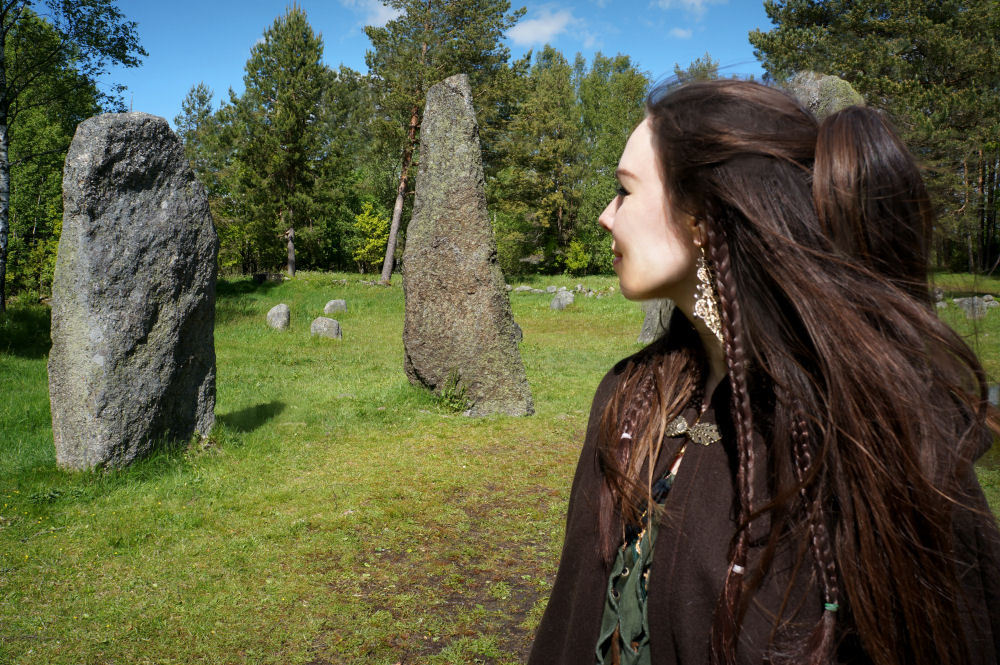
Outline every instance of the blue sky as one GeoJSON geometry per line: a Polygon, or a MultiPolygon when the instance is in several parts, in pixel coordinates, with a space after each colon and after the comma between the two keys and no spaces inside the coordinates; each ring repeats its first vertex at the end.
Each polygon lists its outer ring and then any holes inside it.
{"type": "MultiPolygon", "coordinates": [[[[558,0],[550,2],[512,2],[513,7],[526,6],[527,14],[508,34],[508,44],[515,57],[549,42],[571,59],[580,51],[589,61],[597,50],[607,55],[627,54],[656,80],[671,75],[675,62],[685,66],[707,51],[730,73],[761,75],[746,36],[750,29],[771,27],[760,0],[558,0]]],[[[138,69],[115,69],[105,80],[126,84],[125,105],[173,120],[187,91],[201,80],[214,90],[214,103],[227,98],[229,87],[241,93],[243,69],[251,47],[290,3],[270,0],[123,0],[118,7],[137,24],[140,40],[149,55],[138,69]]],[[[325,61],[334,68],[342,64],[365,72],[364,55],[370,44],[362,29],[365,24],[384,24],[393,14],[377,0],[298,0],[314,29],[324,35],[325,61]]]]}

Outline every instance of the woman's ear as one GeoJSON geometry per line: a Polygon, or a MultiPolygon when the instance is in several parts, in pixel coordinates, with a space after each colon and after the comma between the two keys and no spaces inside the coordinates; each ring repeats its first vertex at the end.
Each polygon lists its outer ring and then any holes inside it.
{"type": "Polygon", "coordinates": [[[706,241],[706,236],[704,226],[701,221],[693,216],[689,216],[687,221],[693,242],[699,248],[704,246],[706,241]]]}

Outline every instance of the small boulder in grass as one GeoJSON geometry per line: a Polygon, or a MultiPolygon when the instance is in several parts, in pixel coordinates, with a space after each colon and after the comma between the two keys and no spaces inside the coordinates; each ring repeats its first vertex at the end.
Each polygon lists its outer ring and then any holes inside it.
{"type": "Polygon", "coordinates": [[[342,334],[339,322],[333,319],[322,317],[318,317],[312,321],[310,328],[310,334],[333,339],[342,339],[342,334]]]}
{"type": "Polygon", "coordinates": [[[267,314],[267,325],[274,329],[283,330],[289,328],[290,318],[290,310],[287,304],[281,303],[271,308],[267,314]]]}
{"type": "Polygon", "coordinates": [[[546,287],[545,291],[550,294],[553,293],[557,292],[558,288],[553,285],[551,286],[546,287]]]}
{"type": "Polygon", "coordinates": [[[328,302],[324,308],[324,314],[331,314],[337,312],[346,312],[347,308],[346,301],[342,299],[336,299],[328,302]]]}
{"type": "Polygon", "coordinates": [[[550,309],[555,310],[562,310],[574,302],[574,296],[573,292],[567,291],[560,291],[555,294],[550,305],[550,309]]]}

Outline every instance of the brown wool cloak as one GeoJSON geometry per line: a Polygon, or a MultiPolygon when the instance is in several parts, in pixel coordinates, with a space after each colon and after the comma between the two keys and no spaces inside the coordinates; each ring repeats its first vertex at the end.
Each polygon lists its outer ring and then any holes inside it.
{"type": "MultiPolygon", "coordinates": [[[[713,395],[711,408],[703,415],[702,422],[717,422],[723,441],[709,446],[689,445],[668,498],[654,548],[649,581],[648,612],[652,665],[709,665],[712,618],[727,570],[730,540],[736,529],[735,460],[734,430],[728,416],[730,392],[725,381],[713,395]]],[[[594,661],[609,573],[599,554],[597,518],[598,494],[602,481],[596,454],[601,417],[625,370],[628,358],[617,364],[601,381],[596,394],[570,496],[564,545],[553,590],[533,643],[528,665],[591,665],[594,661]]],[[[972,469],[966,484],[970,506],[985,511],[985,516],[966,509],[956,519],[956,546],[966,610],[961,631],[969,645],[970,665],[995,665],[1000,651],[1000,536],[972,469]]],[[[738,651],[739,664],[759,665],[772,645],[798,644],[819,620],[823,603],[811,554],[807,553],[801,566],[795,567],[796,553],[779,550],[770,571],[756,594],[743,624],[738,651]],[[786,603],[782,627],[774,637],[774,616],[794,578],[786,603]]],[[[849,631],[841,641],[837,659],[839,663],[862,664],[871,662],[849,631]]],[[[683,439],[665,439],[659,463],[671,458],[683,439]]],[[[752,533],[754,537],[766,534],[766,523],[752,533]]]]}

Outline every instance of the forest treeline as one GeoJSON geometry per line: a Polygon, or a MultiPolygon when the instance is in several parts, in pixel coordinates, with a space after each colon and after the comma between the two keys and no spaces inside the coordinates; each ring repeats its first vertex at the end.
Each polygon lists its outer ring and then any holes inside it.
{"type": "MultiPolygon", "coordinates": [[[[384,26],[365,28],[372,45],[366,55],[367,74],[325,64],[322,39],[297,5],[276,18],[247,56],[243,92],[220,95],[195,81],[174,121],[196,174],[205,187],[221,241],[220,268],[231,273],[272,272],[286,267],[287,229],[294,229],[295,264],[300,268],[356,270],[388,276],[402,253],[419,158],[419,133],[425,93],[431,85],[459,71],[469,75],[480,129],[488,204],[502,268],[509,275],[538,272],[579,274],[611,271],[610,243],[596,219],[616,190],[614,169],[629,132],[641,118],[652,76],[626,55],[570,58],[550,46],[512,59],[504,35],[524,14],[504,0],[386,0],[400,15],[384,26]]],[[[840,76],[891,117],[924,166],[939,216],[932,243],[935,263],[954,270],[992,271],[1000,260],[1000,227],[997,220],[1000,161],[1000,4],[990,0],[915,3],[904,0],[769,0],[764,7],[775,25],[748,35],[769,80],[779,81],[799,70],[815,70],[840,76]]],[[[99,92],[93,71],[80,66],[108,61],[136,64],[143,53],[131,25],[119,13],[109,24],[133,37],[121,52],[90,59],[55,58],[31,86],[61,85],[71,91],[25,109],[1,138],[9,137],[9,248],[0,243],[0,289],[6,265],[8,291],[43,296],[50,288],[61,219],[61,165],[76,123],[99,110],[119,110],[120,97],[99,92]]],[[[27,43],[74,44],[58,24],[32,13],[25,0],[20,15],[2,17],[6,81],[27,43]]],[[[709,55],[672,72],[678,80],[719,77],[718,65],[709,55]]],[[[3,181],[4,159],[0,153],[0,242],[7,239],[3,181]]],[[[111,0],[59,0],[60,7],[81,4],[117,12],[111,0]]]]}

